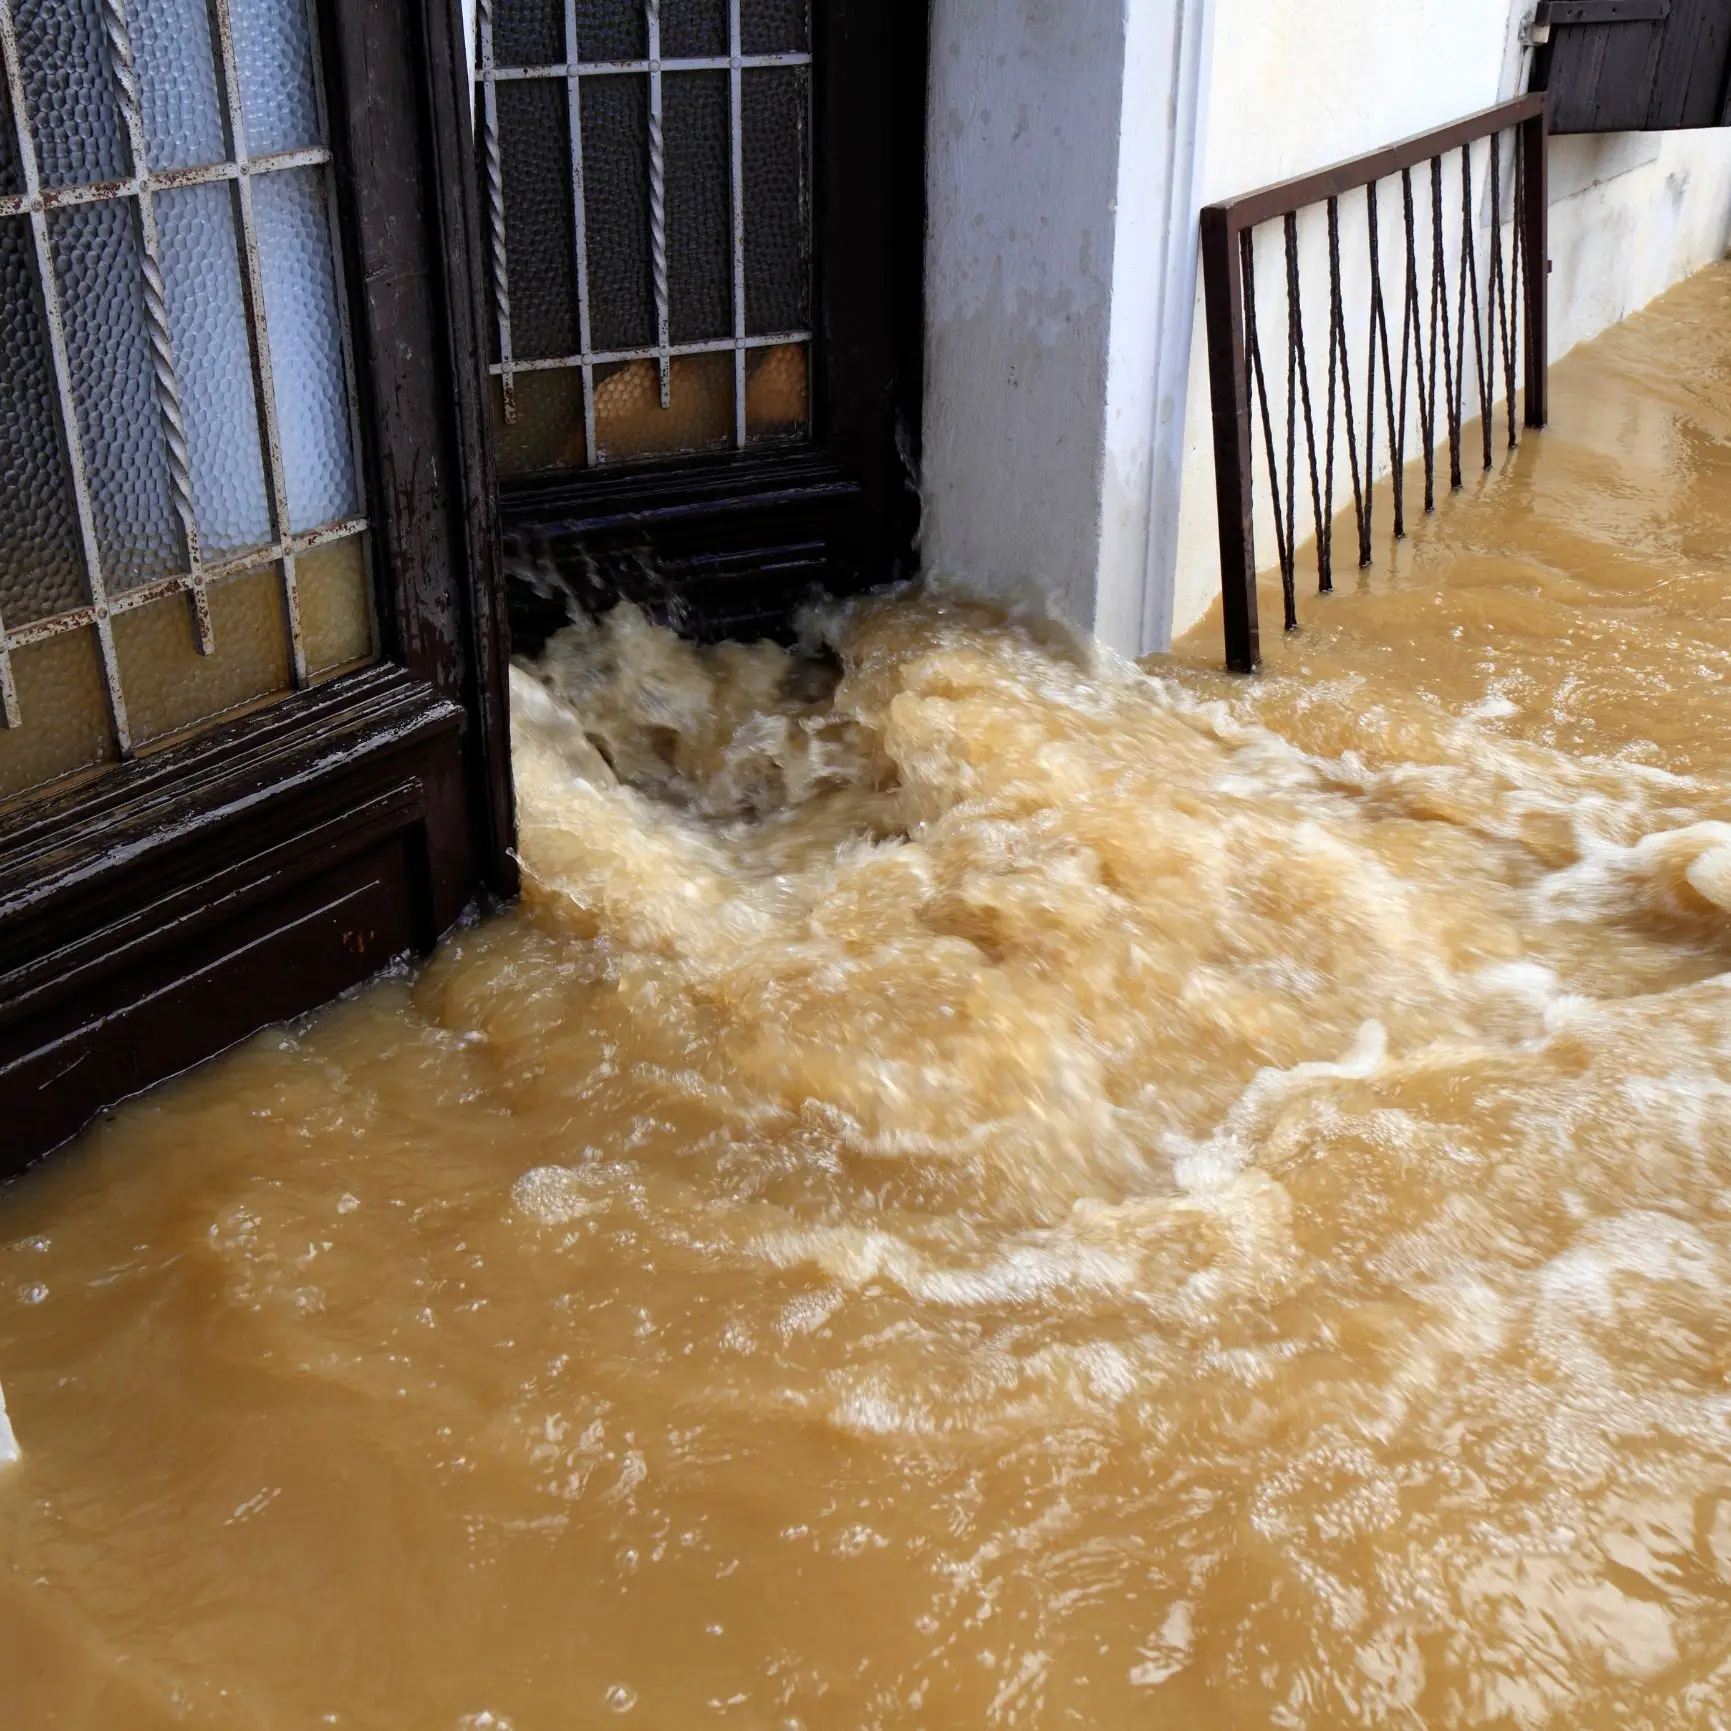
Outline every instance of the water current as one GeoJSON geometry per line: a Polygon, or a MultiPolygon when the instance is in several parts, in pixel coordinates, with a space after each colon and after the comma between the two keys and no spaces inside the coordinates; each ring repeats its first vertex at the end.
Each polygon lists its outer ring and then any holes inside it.
{"type": "Polygon", "coordinates": [[[513,682],[524,901],[367,990],[119,1111],[0,1199],[0,1371],[23,1459],[0,1470],[0,1720],[20,1728],[449,1731],[646,1727],[1721,1727],[1731,1724],[1731,266],[1709,271],[1554,369],[1554,426],[1321,601],[1251,682],[1220,674],[1217,622],[1141,670],[1084,648],[1058,628],[940,591],[860,602],[811,620],[807,649],[686,646],[627,611],[569,630],[513,682]]]}

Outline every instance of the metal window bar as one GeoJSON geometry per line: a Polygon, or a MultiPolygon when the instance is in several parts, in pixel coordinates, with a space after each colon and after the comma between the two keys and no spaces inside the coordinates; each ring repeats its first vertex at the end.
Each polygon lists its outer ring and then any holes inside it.
{"type": "Polygon", "coordinates": [[[1260,659],[1253,524],[1255,422],[1260,418],[1287,628],[1296,628],[1297,403],[1302,400],[1320,593],[1331,590],[1336,429],[1345,431],[1360,566],[1371,564],[1379,368],[1390,462],[1396,538],[1405,534],[1404,483],[1410,386],[1416,383],[1419,431],[1425,445],[1425,508],[1434,510],[1439,354],[1452,487],[1460,489],[1469,330],[1486,469],[1491,467],[1498,349],[1507,396],[1509,445],[1515,444],[1515,349],[1524,349],[1525,425],[1540,428],[1546,421],[1546,106],[1538,92],[1359,158],[1204,209],[1201,226],[1227,663],[1235,671],[1253,672],[1260,659]],[[1318,461],[1300,291],[1297,215],[1315,203],[1326,207],[1329,317],[1323,461],[1318,461]],[[1282,218],[1286,259],[1287,391],[1284,463],[1271,414],[1255,293],[1255,229],[1282,218]],[[1363,189],[1369,274],[1368,349],[1362,447],[1353,397],[1340,251],[1341,200],[1363,189]],[[1400,176],[1406,266],[1397,385],[1382,276],[1378,183],[1400,176]],[[1420,265],[1412,169],[1429,162],[1431,201],[1431,298],[1428,344],[1419,293],[1420,265]],[[1443,164],[1460,155],[1460,229],[1454,305],[1450,301],[1444,226],[1443,164]],[[1480,280],[1471,151],[1487,140],[1490,188],[1490,267],[1480,280]],[[1500,148],[1504,132],[1515,133],[1513,251],[1506,280],[1503,269],[1500,148]]]}
{"type": "Polygon", "coordinates": [[[477,71],[482,87],[481,125],[491,273],[500,356],[489,369],[500,380],[505,422],[517,421],[515,376],[527,372],[574,370],[581,375],[587,464],[599,467],[594,375],[596,367],[638,360],[656,362],[661,408],[670,408],[672,360],[687,356],[731,352],[734,358],[734,445],[747,446],[746,357],[752,350],[812,342],[810,329],[749,337],[746,330],[743,76],[754,69],[810,67],[811,52],[744,53],[740,0],[729,0],[729,50],[725,56],[661,57],[660,0],[644,0],[647,58],[588,62],[581,55],[575,0],[564,0],[565,62],[530,65],[500,65],[496,62],[493,27],[494,0],[478,0],[477,71]],[[508,231],[504,201],[503,142],[499,128],[496,89],[503,82],[558,79],[567,83],[580,351],[574,354],[528,359],[517,356],[512,343],[508,231]],[[650,243],[657,335],[652,345],[602,351],[593,349],[581,115],[584,78],[641,75],[649,80],[650,243]],[[677,343],[670,340],[670,289],[667,244],[663,92],[667,74],[724,70],[729,76],[731,278],[734,332],[727,338],[677,343]]]}
{"type": "MultiPolygon", "coordinates": [[[[11,0],[0,0],[0,47],[25,191],[0,197],[0,219],[23,217],[30,222],[56,389],[59,429],[64,444],[90,602],[11,629],[0,618],[0,724],[23,725],[11,660],[13,652],[77,630],[94,631],[116,750],[123,760],[135,754],[113,634],[114,618],[180,594],[187,597],[200,653],[214,652],[208,598],[209,584],[275,563],[280,571],[296,686],[309,683],[295,591],[296,555],[366,531],[353,355],[335,219],[332,153],[322,145],[249,157],[246,148],[228,0],[212,0],[219,50],[215,69],[230,140],[230,160],[168,171],[150,170],[124,0],[103,0],[104,40],[133,172],[120,180],[43,188],[11,0]],[[55,210],[129,198],[137,201],[142,257],[141,284],[155,400],[164,428],[172,499],[182,531],[186,570],[111,595],[106,588],[95,525],[91,480],[76,409],[61,297],[47,218],[55,210]],[[180,187],[230,183],[241,213],[244,260],[242,287],[268,473],[272,542],[212,563],[203,558],[192,501],[185,423],[155,224],[154,196],[180,187]],[[251,180],[263,174],[322,167],[333,230],[333,258],[361,513],[296,534],[290,529],[271,378],[256,230],[252,218],[251,180]]],[[[315,89],[321,126],[327,121],[314,37],[315,89]]]]}

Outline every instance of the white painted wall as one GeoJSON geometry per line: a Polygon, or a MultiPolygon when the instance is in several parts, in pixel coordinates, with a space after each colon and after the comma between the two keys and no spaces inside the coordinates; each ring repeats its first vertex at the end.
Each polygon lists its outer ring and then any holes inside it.
{"type": "Polygon", "coordinates": [[[1177,466],[1158,470],[1156,418],[1179,425],[1186,336],[1168,310],[1191,300],[1195,249],[1174,243],[1176,215],[1195,208],[1192,152],[1206,47],[1202,0],[1123,0],[1116,6],[1060,0],[935,0],[931,65],[923,555],[927,566],[1006,593],[1037,584],[1063,614],[1114,641],[1132,641],[1143,631],[1151,499],[1177,493],[1177,466]]]}
{"type": "MultiPolygon", "coordinates": [[[[1202,616],[1219,588],[1205,356],[1193,267],[1198,207],[1432,127],[1512,95],[1526,82],[1518,26],[1526,0],[1120,0],[1117,6],[1048,0],[935,0],[930,131],[924,554],[927,568],[1003,592],[1037,584],[1059,611],[1126,653],[1157,647],[1202,616]]],[[[1553,359],[1724,252],[1731,243],[1731,131],[1554,142],[1551,319],[1553,359]]],[[[1326,247],[1319,212],[1302,224],[1308,346],[1321,366],[1326,247]]],[[[1341,261],[1348,305],[1362,310],[1368,278],[1361,206],[1346,206],[1341,261]]],[[[1279,308],[1277,231],[1258,259],[1279,308]]],[[[1398,195],[1383,206],[1384,244],[1399,237],[1398,195]]],[[[1272,523],[1262,508],[1258,552],[1273,563],[1272,523]]],[[[1270,380],[1277,422],[1284,422],[1284,380],[1270,380]]],[[[1343,455],[1335,505],[1348,502],[1343,455]]]]}

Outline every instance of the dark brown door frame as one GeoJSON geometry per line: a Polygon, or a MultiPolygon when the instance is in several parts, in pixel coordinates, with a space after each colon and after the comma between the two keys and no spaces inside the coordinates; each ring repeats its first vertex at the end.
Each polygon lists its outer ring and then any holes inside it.
{"type": "Polygon", "coordinates": [[[367,977],[404,950],[426,950],[474,899],[516,893],[505,674],[508,656],[486,404],[468,105],[468,57],[457,0],[321,0],[320,23],[351,298],[384,661],[183,744],[0,812],[0,1177],[17,1171],[111,1104],[367,977]]]}
{"type": "Polygon", "coordinates": [[[814,437],[809,445],[784,452],[614,466],[505,484],[501,515],[507,548],[551,578],[537,589],[510,583],[511,621],[517,648],[533,651],[565,619],[568,593],[594,608],[624,595],[679,628],[703,637],[785,635],[796,607],[814,590],[842,594],[913,574],[919,508],[917,486],[922,377],[928,0],[814,0],[814,437]]]}

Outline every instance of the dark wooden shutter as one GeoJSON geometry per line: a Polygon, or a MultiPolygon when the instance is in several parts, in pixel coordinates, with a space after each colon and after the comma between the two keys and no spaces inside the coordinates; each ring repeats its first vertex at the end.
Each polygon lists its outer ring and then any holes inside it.
{"type": "Polygon", "coordinates": [[[1539,48],[1533,84],[1549,93],[1553,133],[1671,130],[1731,125],[1731,0],[1542,0],[1535,22],[1549,31],[1549,40],[1539,48]]]}

